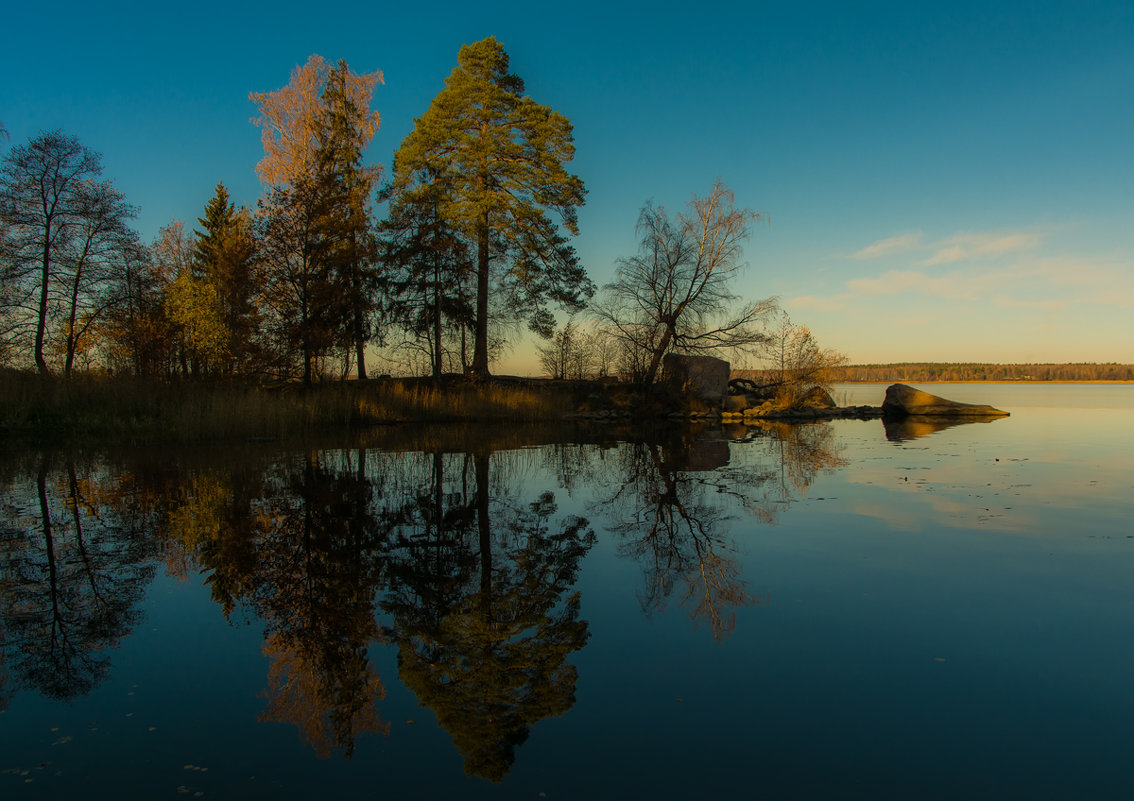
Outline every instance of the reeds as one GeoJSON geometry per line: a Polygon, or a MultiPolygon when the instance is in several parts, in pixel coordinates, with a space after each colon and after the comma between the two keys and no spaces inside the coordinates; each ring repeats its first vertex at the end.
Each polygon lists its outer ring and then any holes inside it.
{"type": "Polygon", "coordinates": [[[549,386],[484,382],[459,382],[443,388],[424,381],[389,379],[325,384],[307,388],[291,383],[269,387],[237,382],[165,382],[124,377],[80,376],[67,381],[8,370],[0,376],[0,435],[8,438],[117,440],[122,441],[198,441],[228,439],[288,438],[321,432],[403,422],[530,422],[560,420],[575,409],[572,394],[549,386]]]}

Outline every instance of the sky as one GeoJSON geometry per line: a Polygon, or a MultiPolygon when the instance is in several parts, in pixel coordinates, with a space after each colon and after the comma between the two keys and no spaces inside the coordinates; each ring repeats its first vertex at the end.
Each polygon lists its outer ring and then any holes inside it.
{"type": "MultiPolygon", "coordinates": [[[[343,3],[321,6],[295,2],[166,4],[62,2],[16,4],[4,12],[0,35],[0,117],[14,145],[59,128],[103,155],[104,172],[140,211],[136,227],[147,241],[174,218],[193,225],[220,181],[236,202],[253,207],[262,190],[254,169],[263,152],[249,93],[275,90],[313,53],[385,77],[373,100],[382,122],[366,158],[385,167],[455,65],[460,45],[496,35],[532,98],[565,114],[573,123],[577,158],[568,166],[588,187],[574,246],[595,284],[611,281],[617,260],[637,251],[636,218],[647,200],[676,212],[720,178],[734,191],[737,204],[764,213],[743,253],[749,267],[733,289],[745,299],[777,298],[793,320],[855,363],[913,361],[1134,363],[1134,2],[971,2],[611,3],[343,3]]],[[[522,341],[493,369],[505,373],[536,373],[533,343],[522,341]]]]}

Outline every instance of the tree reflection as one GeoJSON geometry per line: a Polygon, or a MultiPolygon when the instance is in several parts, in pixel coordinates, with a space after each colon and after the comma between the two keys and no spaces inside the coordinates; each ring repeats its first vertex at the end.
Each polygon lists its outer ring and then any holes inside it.
{"type": "Polygon", "coordinates": [[[0,533],[0,609],[6,656],[17,681],[55,699],[67,700],[86,694],[105,678],[110,668],[110,652],[140,618],[137,606],[154,572],[155,549],[145,533],[145,522],[120,504],[106,502],[119,493],[118,479],[97,465],[87,465],[82,474],[70,456],[61,469],[54,468],[47,456],[41,458],[35,471],[34,486],[12,486],[0,533]]]}
{"type": "Polygon", "coordinates": [[[294,724],[318,756],[325,759],[337,748],[350,758],[360,734],[387,731],[376,710],[385,690],[370,661],[367,650],[382,638],[375,619],[375,596],[382,582],[383,530],[373,508],[374,482],[368,473],[366,450],[310,453],[268,469],[252,481],[242,474],[202,473],[190,480],[169,515],[170,533],[206,573],[206,583],[227,617],[243,606],[262,618],[266,627],[264,652],[270,659],[266,705],[260,720],[294,724]]]}
{"type": "Polygon", "coordinates": [[[490,466],[497,461],[484,451],[461,460],[458,480],[445,480],[446,457],[439,453],[432,455],[432,484],[406,508],[391,562],[391,589],[382,607],[393,617],[401,678],[425,706],[431,707],[465,759],[465,773],[500,782],[515,759],[515,748],[526,740],[531,725],[547,717],[566,713],[573,705],[577,671],[566,659],[588,640],[587,622],[579,620],[580,593],[568,594],[576,579],[580,562],[596,539],[586,520],[569,515],[557,521],[554,494],[544,491],[531,503],[521,504],[490,482],[490,466]],[[470,471],[475,490],[469,493],[470,471]]]}
{"type": "Polygon", "coordinates": [[[642,563],[645,584],[639,599],[645,612],[662,611],[679,586],[679,600],[695,623],[707,623],[714,637],[721,640],[734,630],[736,609],[766,600],[749,594],[729,528],[735,517],[732,510],[740,510],[764,524],[775,524],[779,513],[806,491],[818,473],[847,463],[837,452],[831,431],[827,426],[773,424],[728,431],[735,445],[719,439],[698,439],[691,432],[623,445],[607,479],[610,490],[596,502],[596,508],[608,518],[611,530],[622,538],[619,552],[642,563]]]}

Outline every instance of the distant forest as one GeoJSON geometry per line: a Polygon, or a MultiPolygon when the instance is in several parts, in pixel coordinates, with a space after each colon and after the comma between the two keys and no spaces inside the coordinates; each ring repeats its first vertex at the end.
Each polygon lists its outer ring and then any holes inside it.
{"type": "Polygon", "coordinates": [[[946,363],[895,363],[883,364],[848,365],[833,370],[832,378],[833,382],[876,382],[899,381],[940,382],[965,381],[1134,381],[1134,365],[1110,363],[1027,364],[946,363]]]}

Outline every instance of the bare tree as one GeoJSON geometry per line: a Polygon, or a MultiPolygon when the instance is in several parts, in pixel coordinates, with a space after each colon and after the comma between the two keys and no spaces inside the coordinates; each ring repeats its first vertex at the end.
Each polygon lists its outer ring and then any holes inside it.
{"type": "Polygon", "coordinates": [[[821,348],[811,332],[806,326],[793,324],[786,312],[782,312],[778,324],[772,329],[764,353],[770,368],[764,372],[765,379],[760,388],[767,393],[774,393],[779,400],[787,405],[797,403],[816,388],[828,390],[837,368],[842,367],[847,361],[844,355],[832,349],[821,348]]]}
{"type": "Polygon", "coordinates": [[[101,173],[100,157],[73,137],[55,131],[41,134],[25,145],[13,148],[6,157],[0,171],[0,216],[6,224],[9,254],[12,259],[10,278],[29,289],[21,304],[29,319],[29,327],[34,330],[33,359],[40,373],[48,373],[44,347],[48,331],[50,304],[55,277],[61,268],[60,259],[69,244],[86,207],[83,187],[101,173]]]}
{"type": "Polygon", "coordinates": [[[768,341],[760,324],[777,307],[772,299],[741,303],[730,284],[746,267],[741,260],[743,242],[749,236],[750,224],[764,216],[752,210],[735,208],[733,194],[719,179],[707,197],[693,197],[686,210],[671,220],[664,208],[647,203],[638,220],[639,254],[619,261],[615,280],[604,287],[603,296],[593,308],[595,315],[636,351],[649,355],[641,378],[646,384],[655,381],[663,355],[671,350],[698,352],[726,349],[753,350],[768,341]]]}

